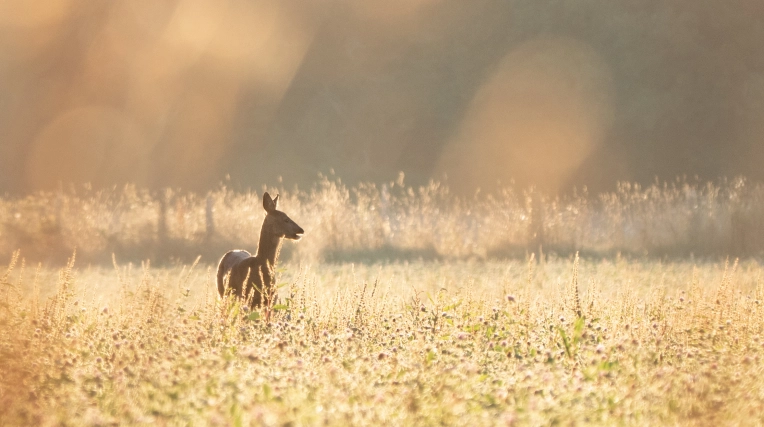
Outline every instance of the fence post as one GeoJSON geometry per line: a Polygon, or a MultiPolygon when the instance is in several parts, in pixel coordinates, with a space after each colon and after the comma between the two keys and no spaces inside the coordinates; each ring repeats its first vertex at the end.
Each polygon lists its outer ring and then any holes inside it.
{"type": "Polygon", "coordinates": [[[158,241],[162,242],[166,241],[167,235],[167,228],[166,219],[167,205],[166,196],[165,192],[161,191],[159,193],[159,208],[157,226],[157,237],[158,241]]]}
{"type": "Polygon", "coordinates": [[[531,206],[529,230],[529,242],[533,251],[540,247],[545,243],[544,228],[544,223],[543,204],[540,195],[537,190],[533,189],[531,195],[531,206]]]}
{"type": "Polygon", "coordinates": [[[212,238],[215,232],[214,219],[213,215],[214,207],[214,199],[210,193],[208,193],[206,200],[205,216],[206,236],[208,240],[212,238]]]}

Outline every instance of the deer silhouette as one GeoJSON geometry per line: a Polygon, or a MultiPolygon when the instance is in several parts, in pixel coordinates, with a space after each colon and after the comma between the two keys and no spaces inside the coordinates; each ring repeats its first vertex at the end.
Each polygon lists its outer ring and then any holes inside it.
{"type": "Polygon", "coordinates": [[[227,282],[228,291],[234,295],[245,298],[251,298],[250,303],[252,309],[263,304],[269,309],[273,302],[275,265],[277,263],[283,239],[299,240],[305,231],[283,212],[277,210],[279,195],[274,199],[266,192],[263,196],[263,207],[267,213],[262,225],[257,253],[254,257],[246,250],[233,250],[226,253],[220,260],[217,275],[217,284],[219,293],[221,297],[225,296],[227,282]]]}

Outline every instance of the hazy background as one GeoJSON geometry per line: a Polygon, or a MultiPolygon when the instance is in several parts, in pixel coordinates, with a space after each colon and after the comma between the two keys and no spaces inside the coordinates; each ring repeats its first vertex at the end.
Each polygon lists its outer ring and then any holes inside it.
{"type": "Polygon", "coordinates": [[[57,187],[59,182],[92,182],[96,187],[131,182],[144,187],[177,186],[194,191],[212,188],[228,174],[238,185],[257,187],[283,177],[285,185],[314,183],[317,172],[333,168],[345,182],[391,180],[404,170],[409,184],[447,177],[449,185],[464,193],[514,179],[518,185],[535,184],[552,192],[584,184],[595,190],[613,188],[616,180],[645,181],[685,174],[706,179],[742,174],[759,181],[764,178],[764,5],[758,0],[705,1],[687,0],[440,1],[436,0],[292,1],[108,1],[47,0],[43,2],[0,0],[0,191],[14,193],[57,187]]]}

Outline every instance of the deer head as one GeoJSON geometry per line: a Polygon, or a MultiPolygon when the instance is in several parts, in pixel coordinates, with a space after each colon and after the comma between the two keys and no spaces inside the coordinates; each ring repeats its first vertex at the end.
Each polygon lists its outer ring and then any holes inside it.
{"type": "Polygon", "coordinates": [[[263,224],[263,232],[267,232],[274,237],[295,240],[299,240],[305,231],[282,211],[277,210],[279,195],[272,199],[270,195],[266,192],[263,196],[263,207],[267,214],[263,224]]]}

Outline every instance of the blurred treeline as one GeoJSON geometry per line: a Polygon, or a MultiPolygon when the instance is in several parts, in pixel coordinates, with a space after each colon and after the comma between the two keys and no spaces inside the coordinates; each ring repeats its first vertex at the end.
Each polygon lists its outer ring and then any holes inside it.
{"type": "MultiPolygon", "coordinates": [[[[452,193],[447,186],[434,182],[424,186],[407,186],[401,176],[397,182],[348,186],[333,177],[324,177],[307,190],[267,189],[281,195],[281,208],[307,231],[301,242],[284,244],[283,256],[298,262],[377,261],[401,259],[479,259],[524,256],[531,252],[570,254],[577,250],[589,255],[688,256],[761,256],[764,252],[764,186],[747,184],[743,179],[716,184],[682,181],[644,186],[622,183],[616,191],[594,195],[585,192],[552,198],[535,189],[519,190],[508,187],[494,194],[479,193],[465,198],[452,193]]],[[[114,253],[119,261],[151,260],[155,262],[190,261],[201,254],[203,263],[215,263],[227,249],[242,248],[255,252],[263,216],[261,193],[232,191],[224,187],[203,194],[169,190],[152,191],[131,186],[98,191],[86,186],[0,200],[0,256],[20,248],[26,260],[54,262],[65,260],[76,247],[79,262],[110,263],[114,253]]]]}
{"type": "Polygon", "coordinates": [[[72,0],[0,1],[0,191],[15,194],[57,189],[59,184],[91,182],[99,188],[134,183],[141,188],[181,187],[206,192],[230,172],[232,182],[250,185],[278,182],[310,186],[317,171],[332,168],[349,183],[384,181],[402,169],[413,184],[445,179],[460,194],[511,183],[537,186],[553,192],[587,184],[591,190],[613,189],[617,181],[648,183],[684,174],[706,180],[742,175],[764,180],[764,2],[748,0],[563,0],[559,1],[495,0],[454,1],[426,0],[221,0],[213,2],[136,0],[94,1],[72,0]]]}

